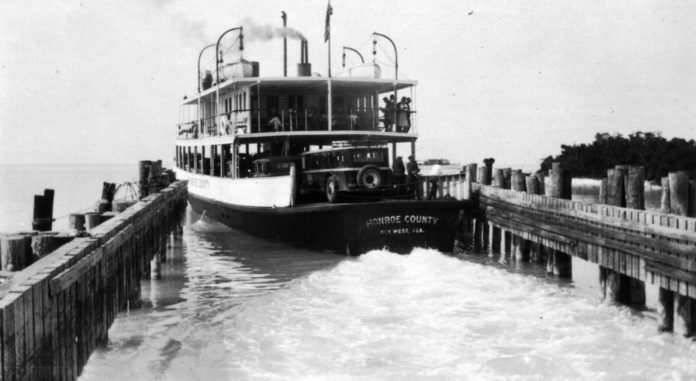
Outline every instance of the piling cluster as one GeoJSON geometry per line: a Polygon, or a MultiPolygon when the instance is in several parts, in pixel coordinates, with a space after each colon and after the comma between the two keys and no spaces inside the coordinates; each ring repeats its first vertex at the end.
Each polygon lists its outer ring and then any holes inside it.
{"type": "Polygon", "coordinates": [[[140,199],[146,197],[150,194],[158,192],[176,180],[175,174],[173,170],[162,167],[162,160],[150,161],[152,160],[144,160],[139,162],[139,179],[140,199]]]}
{"type": "Polygon", "coordinates": [[[696,266],[693,260],[693,248],[696,242],[696,219],[687,217],[696,206],[696,187],[688,179],[685,172],[671,172],[663,181],[662,212],[645,211],[644,184],[644,172],[643,167],[620,165],[610,169],[600,188],[599,203],[594,204],[572,201],[571,174],[558,163],[553,163],[547,177],[540,173],[528,174],[509,168],[493,168],[494,159],[485,159],[483,167],[477,168],[477,164],[468,164],[464,170],[479,201],[479,213],[463,220],[464,231],[471,236],[474,245],[480,249],[487,248],[490,255],[499,255],[501,262],[528,262],[545,264],[548,273],[561,277],[572,277],[572,256],[598,265],[599,288],[605,301],[644,308],[646,301],[646,285],[657,287],[659,292],[659,329],[687,336],[696,335],[696,266]]]}

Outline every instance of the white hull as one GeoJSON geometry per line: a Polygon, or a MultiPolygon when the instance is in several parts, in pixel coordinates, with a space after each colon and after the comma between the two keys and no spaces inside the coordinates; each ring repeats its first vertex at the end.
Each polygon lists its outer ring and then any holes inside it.
{"type": "Polygon", "coordinates": [[[288,207],[292,205],[292,176],[281,176],[231,179],[191,173],[183,170],[175,169],[177,179],[188,180],[188,193],[227,204],[255,207],[288,207]]]}

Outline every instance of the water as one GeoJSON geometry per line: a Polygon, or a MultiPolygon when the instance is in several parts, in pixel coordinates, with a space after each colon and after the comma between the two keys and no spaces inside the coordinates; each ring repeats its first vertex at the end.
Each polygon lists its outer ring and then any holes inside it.
{"type": "MultiPolygon", "coordinates": [[[[31,223],[33,216],[33,200],[35,194],[42,195],[45,188],[55,189],[54,204],[54,230],[67,230],[68,224],[67,217],[69,213],[92,211],[96,202],[101,198],[102,183],[106,181],[121,184],[128,181],[137,182],[138,171],[137,163],[120,165],[0,165],[0,232],[9,232],[25,230],[31,230],[31,223]]],[[[122,187],[116,198],[126,197],[126,187],[122,187]]]]}
{"type": "MultiPolygon", "coordinates": [[[[290,247],[283,244],[251,237],[191,213],[182,238],[174,242],[162,267],[162,281],[142,281],[143,308],[121,313],[109,332],[109,344],[92,355],[80,379],[91,380],[407,380],[681,380],[696,379],[696,344],[686,339],[656,332],[655,320],[631,309],[602,304],[597,297],[596,280],[561,282],[546,277],[544,270],[530,265],[500,264],[496,258],[470,253],[448,255],[418,248],[406,256],[377,250],[355,258],[290,247]]],[[[65,209],[78,209],[93,198],[83,197],[65,209]]],[[[70,184],[50,184],[58,189],[89,180],[68,179],[70,184]]],[[[117,181],[96,176],[98,197],[102,180],[117,181]]],[[[56,168],[57,173],[69,173],[67,168],[56,168]]],[[[33,178],[40,189],[47,184],[33,178]]],[[[13,188],[9,193],[25,191],[13,188]]]]}

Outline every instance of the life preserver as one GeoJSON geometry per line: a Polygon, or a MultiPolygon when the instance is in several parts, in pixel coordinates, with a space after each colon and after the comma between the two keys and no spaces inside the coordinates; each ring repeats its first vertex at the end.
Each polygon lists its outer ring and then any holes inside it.
{"type": "Polygon", "coordinates": [[[370,189],[376,189],[381,185],[382,181],[382,175],[380,171],[378,166],[372,164],[368,164],[360,168],[357,174],[357,181],[358,185],[370,189]]]}

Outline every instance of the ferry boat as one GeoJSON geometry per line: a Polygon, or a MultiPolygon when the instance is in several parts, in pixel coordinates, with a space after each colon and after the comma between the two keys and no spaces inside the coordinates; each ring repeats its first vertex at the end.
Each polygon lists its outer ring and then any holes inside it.
{"type": "Polygon", "coordinates": [[[400,154],[416,157],[415,144],[418,137],[415,104],[415,81],[400,79],[383,79],[378,64],[361,65],[335,77],[312,74],[307,41],[302,39],[296,76],[262,77],[260,62],[243,60],[243,28],[239,27],[228,30],[199,54],[199,86],[197,95],[183,102],[181,115],[187,116],[178,126],[175,161],[176,178],[188,180],[189,203],[194,210],[236,229],[297,244],[356,255],[374,249],[387,249],[405,254],[415,247],[428,247],[447,252],[453,249],[459,212],[467,203],[453,199],[441,200],[422,200],[414,190],[423,183],[402,181],[392,170],[395,161],[401,160],[400,154]],[[220,40],[229,32],[238,33],[238,57],[231,61],[222,55],[220,40]],[[200,58],[205,50],[214,46],[218,56],[214,71],[200,72],[200,58]]]}

